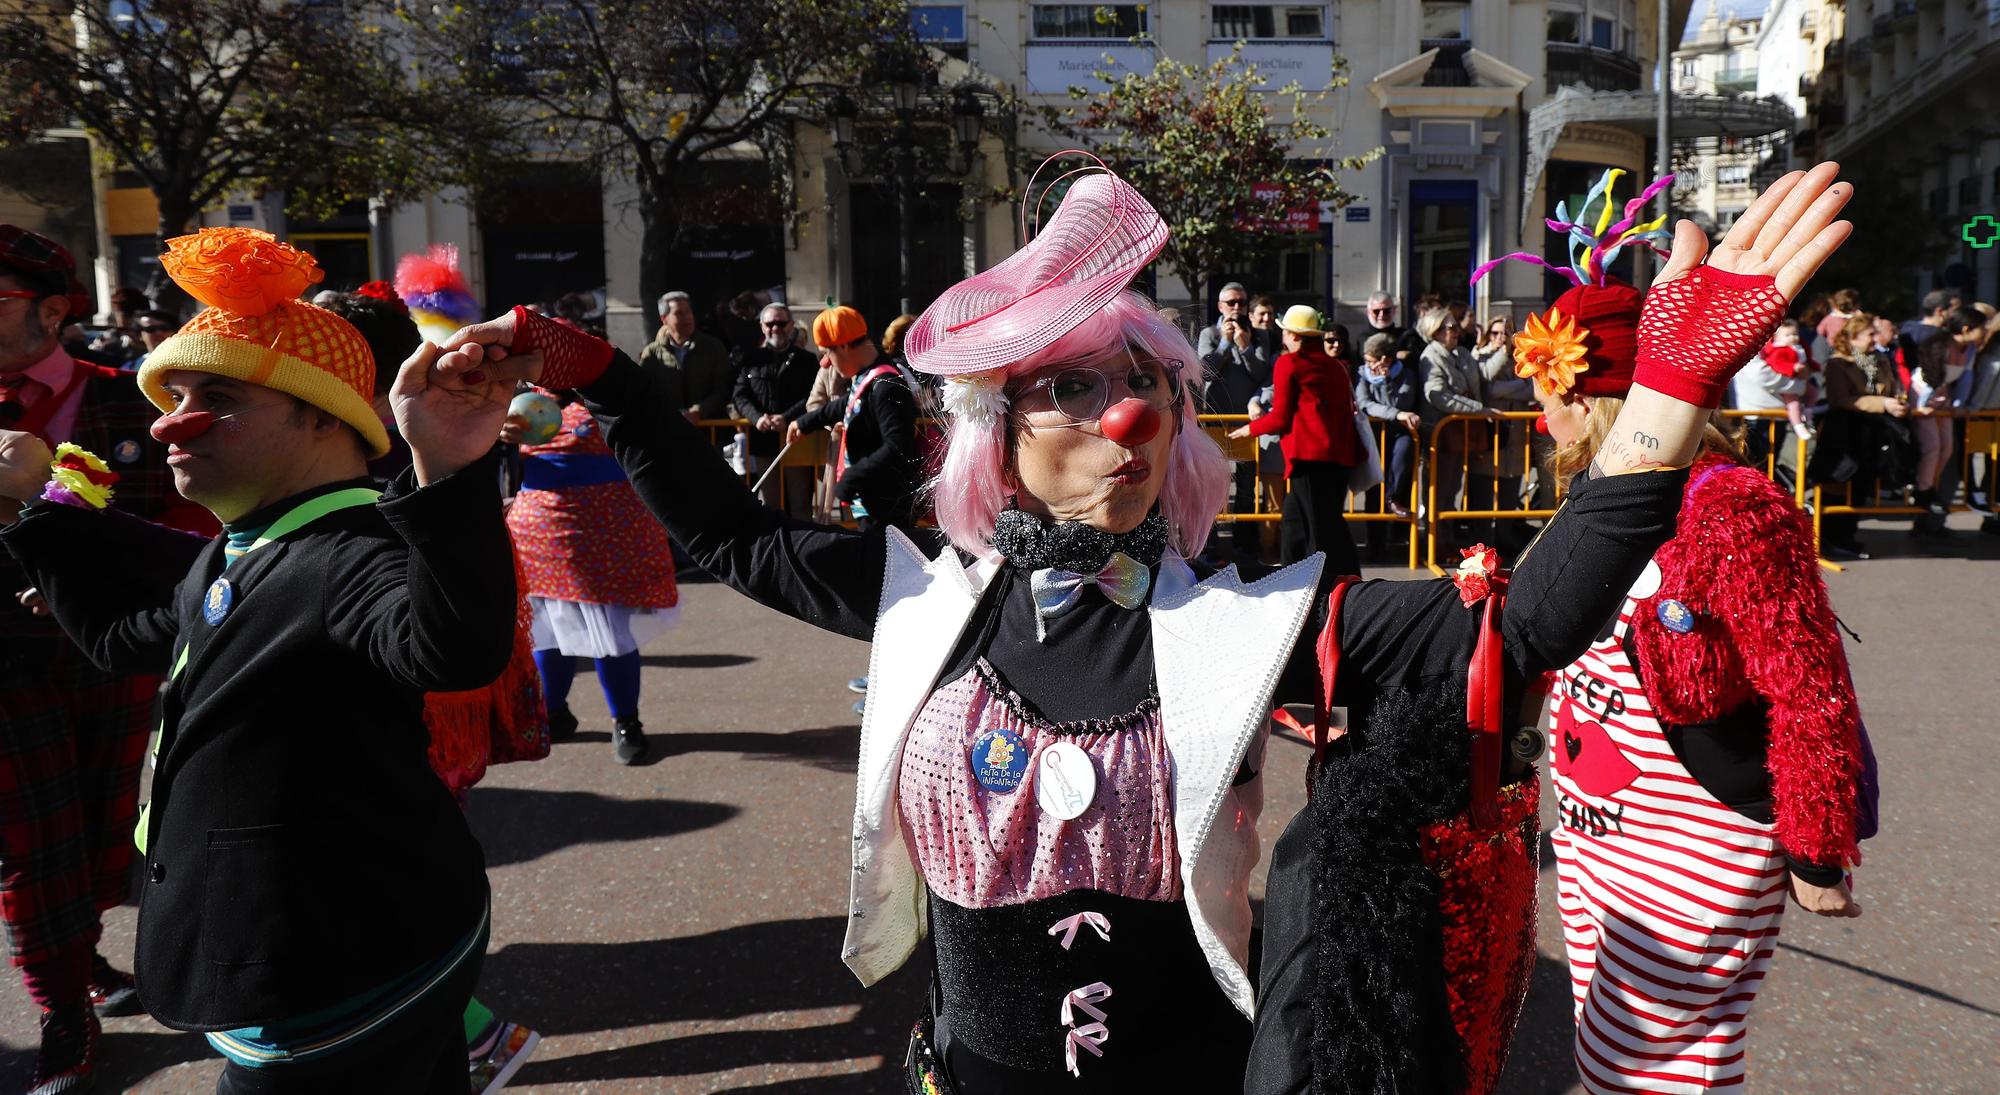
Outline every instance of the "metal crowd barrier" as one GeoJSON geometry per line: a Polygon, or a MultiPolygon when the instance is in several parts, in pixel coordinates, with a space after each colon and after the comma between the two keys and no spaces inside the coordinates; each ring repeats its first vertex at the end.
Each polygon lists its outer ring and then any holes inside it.
{"type": "MultiPolygon", "coordinates": [[[[1392,437],[1405,429],[1397,422],[1370,421],[1375,427],[1377,449],[1384,469],[1384,484],[1362,494],[1349,493],[1343,515],[1348,522],[1398,524],[1409,528],[1408,567],[1415,569],[1419,564],[1418,514],[1421,453],[1414,459],[1407,499],[1403,499],[1407,515],[1393,512],[1388,482],[1392,437]]],[[[1256,438],[1231,439],[1226,434],[1251,420],[1249,415],[1203,414],[1197,417],[1202,427],[1232,461],[1259,464],[1260,451],[1256,438]]],[[[1276,522],[1282,519],[1282,490],[1274,495],[1261,476],[1250,511],[1229,510],[1217,516],[1218,522],[1276,522]]]]}
{"type": "MultiPolygon", "coordinates": [[[[1405,516],[1391,509],[1389,482],[1393,438],[1405,429],[1397,422],[1373,421],[1385,483],[1365,493],[1349,493],[1345,515],[1348,522],[1400,525],[1409,530],[1408,566],[1443,573],[1458,561],[1441,557],[1440,534],[1446,522],[1529,522],[1549,520],[1560,506],[1565,484],[1546,470],[1552,443],[1533,430],[1538,411],[1444,416],[1417,436],[1405,516]]],[[[1904,497],[1900,484],[1856,499],[1853,485],[1808,484],[1806,474],[1814,442],[1794,435],[1782,411],[1722,411],[1741,435],[1737,438],[1749,462],[1792,494],[1798,504],[1812,514],[1816,545],[1820,541],[1822,520],[1829,516],[1882,517],[1914,516],[1924,511],[1904,497]]],[[[831,493],[832,431],[807,434],[778,460],[780,468],[812,468],[814,479],[813,515],[824,522],[842,519],[831,493]]],[[[1966,484],[1969,499],[1976,454],[1991,468],[2000,467],[2000,411],[1956,413],[1964,437],[1953,453],[1957,484],[1966,484]]],[[[1232,461],[1258,463],[1259,451],[1255,438],[1231,439],[1226,434],[1250,420],[1248,415],[1202,414],[1198,422],[1232,461]]],[[[1248,508],[1232,508],[1218,515],[1218,522],[1274,523],[1282,519],[1282,479],[1276,492],[1262,475],[1248,508]]],[[[754,434],[747,420],[726,418],[697,421],[719,447],[726,447],[738,432],[754,434]]],[[[786,505],[786,475],[774,477],[779,506],[786,505]]],[[[744,471],[745,484],[754,484],[765,469],[751,464],[744,471]]],[[[1970,507],[1954,501],[1954,513],[1970,507]]],[[[2000,474],[1985,472],[1998,484],[2000,474]]]]}
{"type": "MultiPolygon", "coordinates": [[[[1994,470],[2000,462],[2000,411],[1957,411],[1949,415],[1953,423],[1953,452],[1945,469],[1940,470],[1939,481],[1954,488],[1947,508],[1952,512],[1969,512],[1974,485],[1972,456],[1984,457],[1984,473],[1990,485],[2000,485],[2000,476],[1994,470]],[[1957,501],[1959,486],[1963,486],[1965,502],[1957,501]]],[[[1884,484],[1872,476],[1860,476],[1868,494],[1857,500],[1854,481],[1836,485],[1814,484],[1809,488],[1801,487],[1802,501],[1809,496],[1816,544],[1822,543],[1822,523],[1826,517],[1915,517],[1926,510],[1904,495],[1902,484],[1884,484]]],[[[1821,564],[1835,570],[1845,569],[1824,559],[1821,564]]],[[[1907,416],[1901,421],[1914,422],[1915,416],[1907,416]]],[[[1996,501],[1989,495],[1987,505],[1994,506],[1996,501]]]]}

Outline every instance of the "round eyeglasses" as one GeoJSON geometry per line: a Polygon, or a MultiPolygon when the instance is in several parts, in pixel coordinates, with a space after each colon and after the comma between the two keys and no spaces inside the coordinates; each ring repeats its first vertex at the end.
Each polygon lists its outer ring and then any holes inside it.
{"type": "Polygon", "coordinates": [[[1013,392],[1011,399],[1012,412],[1029,428],[1064,428],[1096,422],[1108,408],[1127,398],[1136,398],[1162,412],[1178,408],[1182,397],[1181,364],[1176,361],[1128,352],[1127,358],[1094,365],[1061,366],[1047,372],[1013,392]]]}

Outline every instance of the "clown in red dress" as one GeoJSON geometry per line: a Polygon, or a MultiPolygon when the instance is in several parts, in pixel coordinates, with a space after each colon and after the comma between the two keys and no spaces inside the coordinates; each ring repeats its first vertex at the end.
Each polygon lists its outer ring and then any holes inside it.
{"type": "Polygon", "coordinates": [[[620,763],[638,764],[649,752],[638,710],[640,677],[639,647],[675,622],[678,601],[670,541],[632,489],[595,420],[580,402],[565,407],[558,433],[547,442],[523,446],[523,487],[509,510],[508,522],[523,564],[534,617],[532,639],[543,679],[552,733],[561,738],[577,726],[566,705],[576,657],[592,658],[615,723],[613,737],[620,763]]]}

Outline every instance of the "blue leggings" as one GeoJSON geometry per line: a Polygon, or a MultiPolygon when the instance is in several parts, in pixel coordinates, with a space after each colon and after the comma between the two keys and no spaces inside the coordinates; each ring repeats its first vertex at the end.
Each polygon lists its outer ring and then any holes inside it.
{"type": "MultiPolygon", "coordinates": [[[[638,714],[641,663],[639,653],[634,651],[625,655],[594,659],[597,676],[613,719],[636,718],[638,714]]],[[[565,709],[576,671],[576,660],[553,648],[534,651],[534,657],[542,678],[548,710],[553,712],[565,709]]]]}

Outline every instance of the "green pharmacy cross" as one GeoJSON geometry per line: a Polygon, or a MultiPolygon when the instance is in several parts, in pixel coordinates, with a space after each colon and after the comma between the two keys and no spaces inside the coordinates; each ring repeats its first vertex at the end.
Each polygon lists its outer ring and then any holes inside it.
{"type": "Polygon", "coordinates": [[[1981,214],[1969,220],[1963,227],[1961,233],[1962,239],[1976,249],[1987,249],[1995,246],[1996,242],[2000,242],[2000,221],[1991,215],[1981,214]]]}

